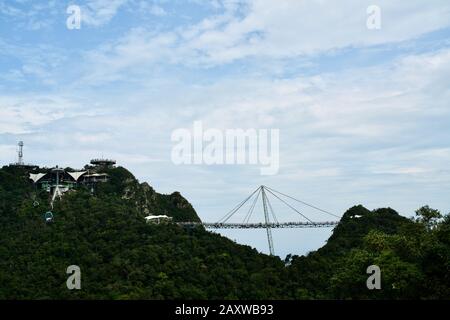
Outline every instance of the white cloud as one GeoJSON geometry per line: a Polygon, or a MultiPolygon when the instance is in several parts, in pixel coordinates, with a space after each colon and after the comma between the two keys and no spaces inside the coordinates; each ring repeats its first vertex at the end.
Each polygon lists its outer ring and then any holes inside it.
{"type": "Polygon", "coordinates": [[[88,115],[94,113],[93,109],[89,110],[85,110],[76,102],[69,98],[62,97],[58,95],[4,95],[0,97],[0,134],[14,134],[18,135],[25,134],[34,133],[41,130],[43,126],[47,125],[59,120],[81,115],[88,115]]]}
{"type": "Polygon", "coordinates": [[[415,167],[405,167],[391,168],[387,167],[389,168],[375,168],[373,169],[373,173],[378,174],[408,174],[406,175],[414,174],[418,174],[427,173],[431,171],[429,168],[415,167]]]}
{"type": "Polygon", "coordinates": [[[273,6],[271,0],[255,0],[250,2],[250,13],[242,19],[232,19],[222,31],[212,30],[205,32],[200,38],[208,38],[212,33],[219,32],[222,40],[218,45],[210,41],[199,42],[198,47],[210,52],[212,58],[217,54],[226,61],[228,56],[236,53],[253,55],[258,54],[270,56],[287,57],[294,55],[305,54],[350,46],[365,46],[406,40],[450,25],[449,15],[450,11],[450,4],[446,1],[434,1],[424,2],[419,0],[407,1],[378,1],[377,5],[382,9],[382,29],[375,31],[366,29],[367,8],[373,2],[357,0],[348,0],[332,2],[320,1],[283,1],[280,5],[273,6]],[[264,36],[261,41],[240,43],[245,36],[254,31],[262,32],[264,36]]]}
{"type": "Polygon", "coordinates": [[[122,7],[127,4],[128,0],[88,0],[86,5],[82,6],[81,11],[82,24],[88,24],[86,25],[97,27],[102,26],[110,22],[116,15],[120,9],[122,7]]]}
{"type": "Polygon", "coordinates": [[[25,29],[34,31],[46,29],[47,31],[53,25],[54,19],[58,12],[56,9],[57,5],[56,0],[51,0],[44,3],[35,3],[35,1],[24,0],[22,1],[8,1],[0,0],[0,14],[4,18],[12,21],[16,27],[25,28],[25,29]]]}
{"type": "MultiPolygon", "coordinates": [[[[113,157],[143,180],[151,180],[157,189],[172,192],[175,188],[188,197],[205,218],[220,214],[255,185],[266,184],[292,195],[305,194],[307,200],[337,213],[358,202],[375,206],[391,205],[407,211],[426,201],[447,205],[446,191],[450,185],[450,172],[447,168],[450,160],[448,124],[450,120],[450,50],[426,37],[430,47],[414,41],[418,36],[449,26],[449,5],[448,1],[377,1],[382,10],[382,30],[367,31],[365,20],[368,1],[258,1],[214,1],[216,12],[197,23],[182,21],[183,26],[155,27],[151,24],[127,30],[118,26],[119,32],[97,48],[89,49],[77,60],[56,47],[12,46],[0,41],[0,51],[7,57],[17,57],[21,64],[12,64],[1,76],[0,119],[1,161],[13,161],[16,140],[24,138],[27,148],[27,159],[42,165],[68,165],[79,167],[94,156],[113,157]],[[268,179],[260,176],[258,167],[242,166],[173,166],[170,160],[170,132],[176,128],[190,127],[196,119],[213,128],[281,128],[281,173],[268,179]],[[33,95],[33,86],[16,89],[31,77],[54,85],[48,94],[33,95]],[[347,59],[370,58],[376,44],[385,44],[375,56],[376,64],[347,62],[341,67],[339,58],[344,51],[347,59]],[[322,69],[320,57],[324,52],[327,56],[322,69]],[[363,50],[339,50],[342,48],[367,48],[363,50]],[[59,71],[67,77],[58,82],[59,71]],[[394,44],[409,39],[406,44],[394,44]],[[333,61],[334,49],[338,53],[333,61]]],[[[111,22],[121,9],[129,9],[139,1],[97,1],[89,1],[87,23],[93,26],[103,26],[111,22]]],[[[164,10],[169,16],[152,20],[170,20],[178,14],[164,2],[164,10]]],[[[147,2],[147,9],[157,14],[159,9],[151,7],[159,2],[147,2]]]]}
{"type": "Polygon", "coordinates": [[[159,62],[188,65],[198,65],[211,66],[223,64],[250,57],[256,58],[279,59],[296,57],[349,47],[361,47],[398,42],[416,38],[421,35],[450,26],[450,2],[438,0],[425,2],[420,0],[405,1],[378,1],[382,11],[382,30],[369,30],[366,26],[367,15],[366,10],[371,1],[349,0],[327,2],[316,0],[301,1],[288,0],[275,4],[270,0],[249,0],[237,2],[228,2],[223,13],[207,17],[198,23],[180,27],[161,33],[140,28],[138,33],[134,30],[120,40],[92,53],[102,65],[96,68],[97,73],[105,72],[104,80],[110,78],[114,79],[114,73],[138,65],[142,68],[149,64],[159,62]],[[171,39],[164,42],[160,39],[171,39]]]}
{"type": "Polygon", "coordinates": [[[140,1],[138,5],[140,10],[145,14],[145,13],[149,13],[152,15],[162,17],[162,16],[166,16],[167,14],[166,10],[161,6],[157,4],[146,1],[140,1]]]}
{"type": "MultiPolygon", "coordinates": [[[[405,57],[380,66],[314,76],[277,80],[250,77],[242,79],[234,78],[217,82],[213,85],[191,87],[191,94],[198,95],[199,99],[185,98],[181,108],[190,112],[178,116],[180,127],[189,127],[194,119],[201,119],[206,127],[221,128],[280,128],[281,160],[280,174],[271,180],[281,182],[295,191],[295,185],[290,185],[285,181],[300,181],[304,185],[319,183],[340,184],[344,178],[350,190],[379,185],[392,187],[399,183],[399,179],[411,183],[410,190],[414,190],[418,183],[449,182],[450,176],[447,168],[450,155],[437,147],[448,142],[448,130],[443,127],[450,119],[450,108],[448,104],[450,93],[450,50],[444,50],[439,52],[405,57]],[[405,177],[380,178],[376,175],[397,172],[405,177]],[[411,174],[418,180],[407,180],[411,174]],[[438,124],[444,131],[436,130],[438,124]]],[[[204,175],[220,176],[218,169],[213,167],[204,175]]],[[[251,168],[243,169],[252,181],[256,180],[251,168]]]]}

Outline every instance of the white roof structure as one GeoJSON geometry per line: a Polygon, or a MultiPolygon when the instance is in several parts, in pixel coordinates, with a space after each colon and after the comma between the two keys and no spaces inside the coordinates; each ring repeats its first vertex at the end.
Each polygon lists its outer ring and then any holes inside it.
{"type": "Polygon", "coordinates": [[[172,218],[166,215],[148,215],[150,216],[146,216],[145,218],[148,222],[150,220],[163,219],[172,219],[172,218]]]}
{"type": "Polygon", "coordinates": [[[33,180],[34,183],[36,183],[46,175],[45,173],[40,173],[34,174],[30,173],[29,176],[30,179],[33,180]]]}
{"type": "Polygon", "coordinates": [[[87,171],[80,171],[78,172],[66,172],[76,181],[78,181],[79,178],[84,175],[87,171]]]}

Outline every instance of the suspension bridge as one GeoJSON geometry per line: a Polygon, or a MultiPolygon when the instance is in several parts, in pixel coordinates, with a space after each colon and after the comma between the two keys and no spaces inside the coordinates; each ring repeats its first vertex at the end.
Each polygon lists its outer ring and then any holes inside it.
{"type": "Polygon", "coordinates": [[[177,224],[187,227],[203,226],[207,229],[266,229],[270,255],[274,255],[274,250],[273,239],[271,229],[288,228],[328,228],[336,226],[339,222],[340,217],[332,213],[305,202],[266,186],[262,185],[252,192],[247,198],[242,201],[218,221],[213,223],[207,222],[180,222],[177,224]],[[269,195],[274,198],[300,216],[302,221],[279,222],[272,205],[269,195]],[[317,212],[332,218],[332,220],[320,221],[314,220],[307,216],[292,204],[293,201],[300,205],[305,206],[317,212]],[[264,215],[264,222],[250,222],[258,202],[260,200],[264,215]],[[250,204],[248,209],[242,222],[229,222],[231,218],[237,214],[246,205],[250,204]]]}

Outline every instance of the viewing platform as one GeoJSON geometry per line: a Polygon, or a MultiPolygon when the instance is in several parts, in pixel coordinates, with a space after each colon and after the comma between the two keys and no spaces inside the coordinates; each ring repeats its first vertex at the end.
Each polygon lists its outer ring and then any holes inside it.
{"type": "Polygon", "coordinates": [[[116,161],[112,159],[92,159],[89,163],[95,166],[106,167],[113,167],[116,163],[116,161]]]}

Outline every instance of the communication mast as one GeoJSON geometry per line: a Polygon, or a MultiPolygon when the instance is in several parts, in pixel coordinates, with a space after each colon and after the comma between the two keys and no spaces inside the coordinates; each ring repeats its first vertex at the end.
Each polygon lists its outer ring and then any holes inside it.
{"type": "Polygon", "coordinates": [[[23,162],[23,148],[24,144],[23,141],[19,141],[18,146],[18,163],[16,164],[21,165],[25,164],[23,162]]]}
{"type": "Polygon", "coordinates": [[[28,169],[32,169],[36,167],[35,165],[29,164],[25,164],[23,160],[23,149],[24,143],[23,141],[19,141],[17,145],[17,162],[11,163],[10,166],[13,166],[28,169]]]}

